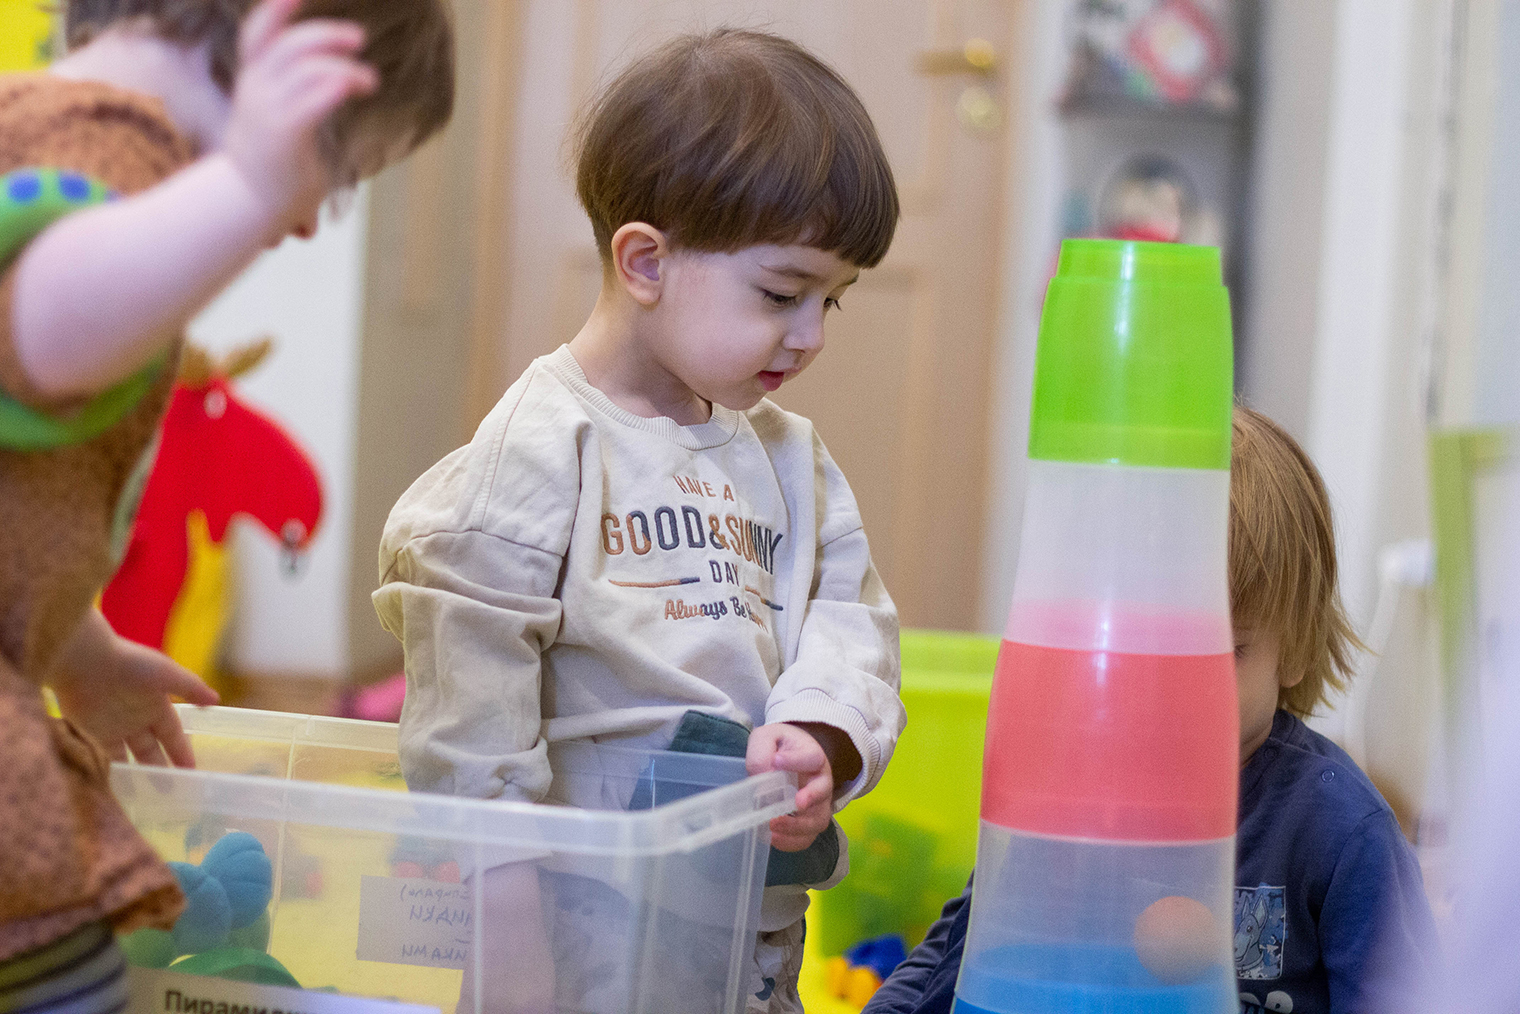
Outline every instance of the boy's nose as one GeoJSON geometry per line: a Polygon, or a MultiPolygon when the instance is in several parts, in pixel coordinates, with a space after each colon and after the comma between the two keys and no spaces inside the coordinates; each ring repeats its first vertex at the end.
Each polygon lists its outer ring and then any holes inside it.
{"type": "Polygon", "coordinates": [[[808,353],[815,353],[821,350],[824,344],[823,321],[821,314],[817,319],[799,320],[794,328],[790,331],[786,345],[793,350],[808,353]]]}

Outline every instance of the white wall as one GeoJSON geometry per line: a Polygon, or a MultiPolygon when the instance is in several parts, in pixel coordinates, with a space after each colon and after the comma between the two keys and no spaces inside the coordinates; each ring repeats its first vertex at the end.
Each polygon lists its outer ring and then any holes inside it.
{"type": "MultiPolygon", "coordinates": [[[[1341,594],[1354,625],[1365,636],[1378,603],[1378,553],[1385,545],[1430,535],[1427,435],[1432,419],[1432,363],[1452,265],[1448,255],[1452,201],[1453,117],[1459,56],[1458,5],[1445,0],[1338,0],[1334,66],[1316,322],[1304,445],[1325,477],[1336,519],[1341,594]]],[[[1428,785],[1421,773],[1431,758],[1433,722],[1428,690],[1438,677],[1433,652],[1413,617],[1398,613],[1405,628],[1395,633],[1380,661],[1366,656],[1357,677],[1366,707],[1369,770],[1418,814],[1428,785]]],[[[1316,725],[1332,737],[1344,737],[1345,709],[1337,706],[1316,725]]]]}
{"type": "Polygon", "coordinates": [[[1489,129],[1484,235],[1482,246],[1483,263],[1473,351],[1473,414],[1469,422],[1484,426],[1520,424],[1520,285],[1515,284],[1520,273],[1520,193],[1516,187],[1516,167],[1520,165],[1520,4],[1511,2],[1499,4],[1493,56],[1495,72],[1486,82],[1492,87],[1491,121],[1483,125],[1489,129]]]}
{"type": "Polygon", "coordinates": [[[1394,320],[1401,237],[1406,208],[1402,200],[1412,0],[1341,0],[1338,7],[1316,335],[1305,446],[1325,477],[1338,520],[1338,549],[1343,595],[1354,620],[1364,623],[1370,618],[1383,465],[1388,459],[1385,419],[1386,391],[1397,330],[1408,323],[1394,320]]]}
{"type": "Polygon", "coordinates": [[[1336,9],[1333,3],[1276,0],[1262,5],[1256,69],[1250,199],[1250,228],[1246,246],[1250,288],[1238,340],[1237,385],[1246,403],[1270,416],[1300,441],[1305,438],[1309,415],[1310,383],[1317,332],[1321,254],[1319,241],[1324,229],[1326,158],[1333,80],[1336,9]]]}
{"type": "Polygon", "coordinates": [[[335,677],[348,670],[347,605],[358,364],[360,343],[367,189],[360,189],[347,213],[334,221],[328,217],[311,241],[288,240],[263,256],[190,326],[191,340],[219,352],[266,333],[277,341],[272,357],[238,383],[248,401],[281,422],[306,448],[318,465],[324,492],[323,516],[314,541],[295,576],[285,574],[277,541],[259,525],[248,521],[236,526],[237,593],[233,629],[229,632],[228,663],[236,672],[335,677]]]}
{"type": "Polygon", "coordinates": [[[1064,1],[1044,0],[1035,4],[1018,4],[1020,50],[1007,63],[1012,70],[1007,186],[1003,205],[1007,212],[999,341],[994,353],[989,491],[979,627],[988,634],[1002,633],[1012,594],[1019,545],[1026,471],[1030,403],[1039,319],[1060,230],[1062,131],[1055,105],[1066,69],[1064,1]]]}

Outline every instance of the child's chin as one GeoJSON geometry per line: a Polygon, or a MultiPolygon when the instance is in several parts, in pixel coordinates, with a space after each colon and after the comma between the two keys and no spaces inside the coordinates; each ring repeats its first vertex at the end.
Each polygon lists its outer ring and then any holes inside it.
{"type": "Polygon", "coordinates": [[[729,410],[740,412],[746,411],[754,407],[767,396],[768,392],[761,390],[742,392],[731,392],[709,397],[708,400],[720,405],[729,410]]]}

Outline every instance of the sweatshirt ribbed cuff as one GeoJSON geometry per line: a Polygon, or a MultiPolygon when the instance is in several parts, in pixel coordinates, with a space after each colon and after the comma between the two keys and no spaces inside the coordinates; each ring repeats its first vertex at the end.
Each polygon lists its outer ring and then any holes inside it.
{"type": "Polygon", "coordinates": [[[860,774],[845,786],[836,785],[834,807],[836,812],[877,779],[880,762],[880,748],[865,719],[857,709],[840,703],[823,691],[816,689],[806,689],[767,707],[766,722],[820,723],[837,728],[846,733],[861,757],[862,765],[860,774]]]}

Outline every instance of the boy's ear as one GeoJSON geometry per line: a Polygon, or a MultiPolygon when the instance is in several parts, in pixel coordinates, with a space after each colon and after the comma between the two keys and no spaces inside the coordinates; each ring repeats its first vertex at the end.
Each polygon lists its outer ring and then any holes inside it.
{"type": "Polygon", "coordinates": [[[634,299],[647,307],[659,302],[663,289],[662,262],[670,252],[670,246],[662,231],[642,222],[629,222],[620,227],[611,238],[612,266],[618,280],[634,299]]]}
{"type": "Polygon", "coordinates": [[[1306,675],[1306,670],[1300,667],[1293,670],[1286,669],[1279,663],[1278,676],[1280,688],[1286,690],[1298,685],[1306,675]]]}

